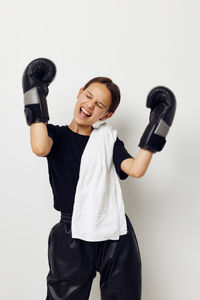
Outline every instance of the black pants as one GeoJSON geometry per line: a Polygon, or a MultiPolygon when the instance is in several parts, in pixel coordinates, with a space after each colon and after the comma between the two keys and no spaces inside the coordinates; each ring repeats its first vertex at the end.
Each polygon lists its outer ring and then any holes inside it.
{"type": "Polygon", "coordinates": [[[60,222],[53,226],[50,232],[48,242],[48,250],[49,272],[47,276],[47,295],[46,300],[88,300],[92,284],[93,278],[95,278],[97,270],[100,274],[100,291],[102,300],[141,300],[141,261],[139,249],[136,236],[134,232],[133,227],[127,215],[126,215],[128,234],[119,236],[119,240],[111,240],[91,242],[71,237],[71,215],[61,213],[61,218],[60,222]]]}

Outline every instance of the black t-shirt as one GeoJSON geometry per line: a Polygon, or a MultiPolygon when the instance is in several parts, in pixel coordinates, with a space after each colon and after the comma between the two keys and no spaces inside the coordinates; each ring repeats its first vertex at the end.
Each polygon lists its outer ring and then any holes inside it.
{"type": "MultiPolygon", "coordinates": [[[[76,133],[69,128],[68,125],[59,125],[47,124],[48,135],[53,139],[53,144],[51,149],[47,156],[43,156],[47,158],[48,166],[49,179],[53,194],[54,202],[54,208],[59,211],[64,212],[68,212],[72,213],[73,209],[75,193],[77,184],[79,177],[79,173],[81,158],[82,155],[89,138],[89,136],[76,133]]],[[[132,157],[127,151],[124,146],[124,143],[117,137],[114,145],[113,152],[113,160],[115,167],[117,173],[120,179],[124,180],[129,176],[120,169],[120,165],[123,160],[132,157]]]]}

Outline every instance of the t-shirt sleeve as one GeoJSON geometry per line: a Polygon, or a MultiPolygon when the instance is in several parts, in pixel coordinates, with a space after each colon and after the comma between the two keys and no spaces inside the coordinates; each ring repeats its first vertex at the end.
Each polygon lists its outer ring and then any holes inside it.
{"type": "Polygon", "coordinates": [[[125,147],[124,143],[117,137],[117,138],[114,145],[113,154],[113,160],[115,167],[117,173],[120,179],[123,180],[127,178],[129,176],[125,172],[120,169],[121,162],[126,159],[129,158],[133,158],[133,156],[129,154],[125,147]]]}
{"type": "Polygon", "coordinates": [[[56,145],[58,132],[58,127],[60,126],[51,124],[46,124],[48,133],[48,136],[52,138],[53,142],[53,144],[50,151],[47,155],[43,156],[44,157],[49,157],[52,153],[53,152],[56,145]]]}

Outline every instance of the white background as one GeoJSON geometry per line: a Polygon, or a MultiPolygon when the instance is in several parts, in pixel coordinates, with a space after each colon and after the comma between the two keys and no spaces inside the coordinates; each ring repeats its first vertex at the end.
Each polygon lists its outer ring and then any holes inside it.
{"type": "MultiPolygon", "coordinates": [[[[49,182],[46,158],[38,157],[32,152],[30,144],[30,130],[25,121],[21,80],[22,74],[27,64],[32,60],[39,57],[45,57],[53,60],[57,67],[57,75],[49,90],[48,103],[50,118],[49,123],[63,125],[71,122],[77,93],[86,82],[95,76],[108,76],[119,86],[122,94],[121,103],[109,122],[118,132],[119,138],[123,140],[129,153],[136,157],[140,137],[147,125],[150,111],[145,105],[147,95],[150,89],[158,85],[165,85],[175,93],[177,100],[177,111],[163,151],[155,154],[144,177],[138,179],[129,177],[124,181],[120,181],[127,213],[136,232],[142,257],[142,300],[200,300],[200,262],[199,258],[200,248],[199,158],[200,68],[200,44],[199,40],[200,18],[200,1],[159,0],[139,1],[122,0],[44,1],[10,1],[0,1],[1,70],[0,74],[1,104],[1,152],[0,159],[1,181],[0,232],[0,295],[3,300],[27,300],[46,299],[46,277],[48,272],[47,249],[47,242],[49,231],[60,219],[60,213],[53,208],[53,197],[49,182]]],[[[92,284],[90,300],[100,300],[99,281],[99,272],[92,284]]]]}

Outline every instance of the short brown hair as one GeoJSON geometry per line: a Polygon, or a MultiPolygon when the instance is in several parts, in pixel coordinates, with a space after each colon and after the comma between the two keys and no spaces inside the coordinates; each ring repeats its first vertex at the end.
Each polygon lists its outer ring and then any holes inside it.
{"type": "Polygon", "coordinates": [[[121,95],[119,87],[109,78],[107,77],[96,77],[87,82],[83,88],[84,91],[91,83],[98,82],[106,85],[106,86],[109,90],[111,94],[111,102],[110,106],[108,110],[108,112],[114,112],[117,108],[120,102],[121,95]]]}

